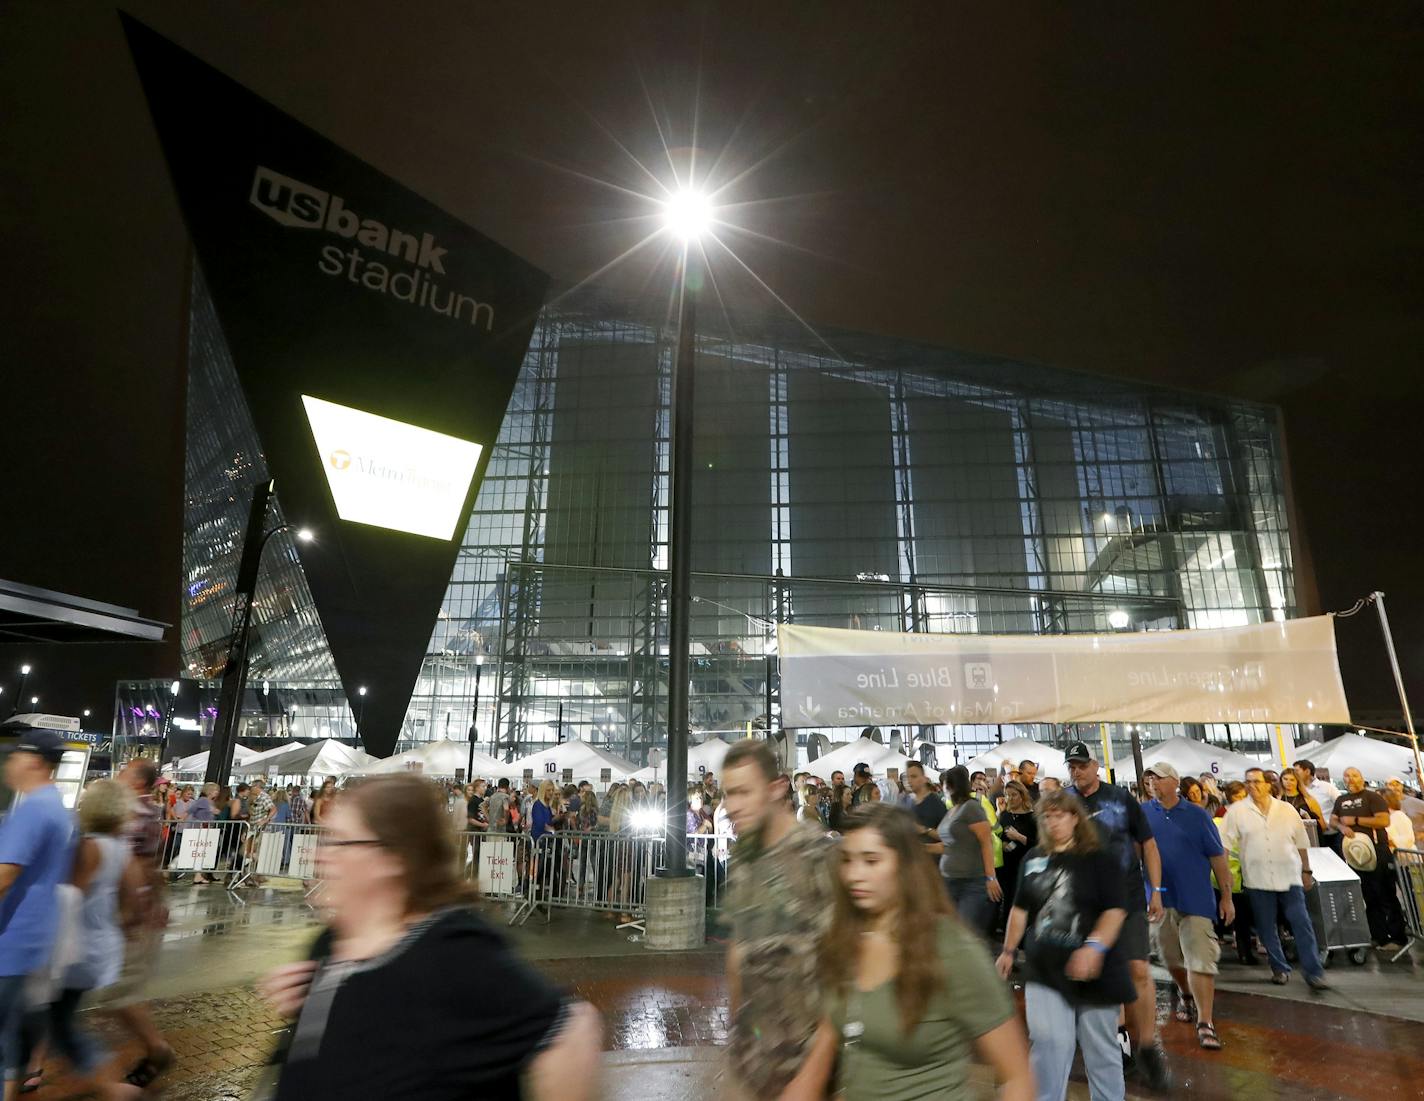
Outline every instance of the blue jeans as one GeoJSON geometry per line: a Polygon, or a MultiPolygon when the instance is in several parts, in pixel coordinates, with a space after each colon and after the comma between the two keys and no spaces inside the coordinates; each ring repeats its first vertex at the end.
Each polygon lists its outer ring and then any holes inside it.
{"type": "Polygon", "coordinates": [[[1277,892],[1247,888],[1246,892],[1251,901],[1256,931],[1266,949],[1273,972],[1289,974],[1292,970],[1284,955],[1277,930],[1278,913],[1283,915],[1295,938],[1299,961],[1307,977],[1323,979],[1324,975],[1313,924],[1306,908],[1302,886],[1292,886],[1289,891],[1277,892]]]}
{"type": "Polygon", "coordinates": [[[19,1077],[22,1059],[21,1046],[21,1026],[25,1013],[24,985],[27,977],[23,975],[0,976],[0,1063],[3,1067],[5,1080],[14,1080],[19,1077]]]}
{"type": "Polygon", "coordinates": [[[1025,1011],[1031,1045],[1030,1059],[1036,1082],[1036,1101],[1061,1101],[1065,1098],[1076,1048],[1081,1050],[1092,1101],[1122,1101],[1125,1095],[1122,1056],[1117,1030],[1119,1006],[1072,1005],[1056,990],[1040,983],[1028,982],[1025,987],[1025,1011]]]}
{"type": "Polygon", "coordinates": [[[960,918],[966,926],[982,936],[987,936],[989,924],[995,913],[996,904],[989,898],[987,891],[987,880],[980,876],[972,878],[945,878],[946,886],[960,918]]]}

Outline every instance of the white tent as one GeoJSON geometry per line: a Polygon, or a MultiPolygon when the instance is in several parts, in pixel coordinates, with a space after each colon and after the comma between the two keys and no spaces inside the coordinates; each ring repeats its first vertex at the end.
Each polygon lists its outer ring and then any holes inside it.
{"type": "MultiPolygon", "coordinates": [[[[165,766],[163,771],[168,774],[180,776],[201,776],[205,774],[210,757],[210,751],[203,751],[180,759],[165,766]]],[[[233,765],[240,765],[258,755],[257,751],[235,742],[233,753],[233,765]]]]}
{"type": "Polygon", "coordinates": [[[1344,791],[1344,770],[1350,767],[1358,768],[1368,782],[1382,783],[1392,776],[1398,776],[1411,786],[1416,783],[1413,751],[1403,746],[1351,733],[1329,741],[1309,754],[1309,758],[1317,769],[1328,768],[1331,782],[1344,791]]]}
{"type": "Polygon", "coordinates": [[[565,771],[570,773],[573,783],[588,780],[597,788],[613,781],[630,779],[638,770],[637,766],[607,749],[576,740],[571,740],[500,766],[502,775],[520,779],[527,769],[536,781],[547,778],[563,784],[565,771]],[[602,778],[605,770],[609,773],[607,779],[602,778]]]}
{"type": "MultiPolygon", "coordinates": [[[[687,775],[689,781],[698,780],[706,773],[720,774],[723,760],[732,746],[719,738],[709,738],[706,742],[689,748],[687,775]]],[[[659,765],[647,767],[639,770],[630,777],[646,783],[657,781],[665,783],[667,775],[666,762],[659,765]]]]}
{"type": "Polygon", "coordinates": [[[849,782],[855,765],[862,762],[871,765],[873,774],[879,779],[885,775],[883,765],[877,769],[875,762],[883,759],[891,751],[888,747],[864,736],[853,741],[832,747],[830,752],[794,771],[805,771],[827,782],[835,771],[842,771],[849,782]]]}
{"type": "MultiPolygon", "coordinates": [[[[417,764],[422,775],[449,778],[454,777],[457,771],[463,772],[471,766],[469,743],[446,739],[426,744],[383,760],[365,770],[367,775],[391,774],[410,770],[417,764]]],[[[473,776],[493,779],[510,774],[510,766],[476,750],[473,756],[473,776]]]]}
{"type": "Polygon", "coordinates": [[[323,777],[340,777],[363,772],[379,763],[379,759],[332,739],[327,739],[259,760],[255,759],[233,770],[235,774],[246,776],[267,776],[278,782],[290,778],[323,777]]]}
{"type": "Polygon", "coordinates": [[[1067,776],[1063,751],[1020,737],[1004,742],[969,760],[966,765],[970,772],[981,771],[997,774],[1002,764],[1007,763],[1016,768],[1023,760],[1034,761],[1039,767],[1039,774],[1063,779],[1067,776]]]}
{"type": "MultiPolygon", "coordinates": [[[[1174,766],[1182,777],[1197,777],[1203,774],[1210,774],[1222,782],[1244,778],[1245,769],[1256,767],[1272,768],[1271,761],[1263,762],[1210,743],[1183,737],[1174,737],[1142,749],[1142,758],[1145,769],[1161,761],[1174,766]]],[[[1136,779],[1136,770],[1131,753],[1121,753],[1113,763],[1117,780],[1136,779]]]]}
{"type": "Polygon", "coordinates": [[[254,754],[245,759],[242,763],[247,765],[271,759],[281,754],[289,752],[295,749],[304,747],[309,744],[292,738],[273,747],[254,754]]]}

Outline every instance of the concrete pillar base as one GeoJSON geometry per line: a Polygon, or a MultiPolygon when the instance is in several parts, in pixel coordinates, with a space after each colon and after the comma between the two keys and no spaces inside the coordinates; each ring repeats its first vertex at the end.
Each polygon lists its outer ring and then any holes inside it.
{"type": "Polygon", "coordinates": [[[679,878],[649,877],[645,882],[645,945],[651,950],[684,950],[702,948],[705,943],[705,882],[702,876],[691,875],[679,878]]]}

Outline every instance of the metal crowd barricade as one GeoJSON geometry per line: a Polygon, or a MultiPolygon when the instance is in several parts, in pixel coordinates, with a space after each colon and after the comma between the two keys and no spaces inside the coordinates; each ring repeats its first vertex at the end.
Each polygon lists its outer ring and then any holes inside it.
{"type": "Polygon", "coordinates": [[[554,907],[592,910],[627,915],[631,920],[620,923],[618,928],[642,927],[646,880],[656,868],[663,844],[661,835],[626,833],[561,831],[543,836],[532,848],[523,902],[509,922],[523,924],[534,911],[543,907],[547,921],[554,907]]]}
{"type": "Polygon", "coordinates": [[[533,844],[528,834],[488,831],[462,831],[457,834],[457,867],[463,877],[473,881],[482,897],[494,901],[519,903],[521,910],[527,898],[527,880],[533,844]]]}
{"type": "Polygon", "coordinates": [[[705,877],[706,885],[706,906],[710,915],[721,911],[726,887],[731,848],[735,840],[729,835],[697,834],[688,836],[689,865],[705,877]]]}
{"type": "Polygon", "coordinates": [[[267,823],[251,833],[251,875],[261,879],[288,879],[302,882],[308,901],[319,887],[316,866],[317,847],[324,828],[313,823],[267,823]]]}
{"type": "Polygon", "coordinates": [[[163,847],[160,853],[160,868],[171,876],[202,875],[222,884],[230,893],[242,885],[252,873],[248,822],[239,820],[207,823],[179,822],[166,824],[163,847]]]}
{"type": "Polygon", "coordinates": [[[1392,959],[1396,961],[1412,949],[1416,941],[1424,941],[1424,851],[1399,849],[1394,852],[1397,886],[1408,935],[1408,941],[1392,959]]]}

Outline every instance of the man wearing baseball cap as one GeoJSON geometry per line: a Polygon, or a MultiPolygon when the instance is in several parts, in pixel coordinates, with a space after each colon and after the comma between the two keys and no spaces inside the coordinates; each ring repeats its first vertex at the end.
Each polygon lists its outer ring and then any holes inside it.
{"type": "Polygon", "coordinates": [[[1161,1092],[1170,1086],[1171,1078],[1165,1055],[1156,1037],[1156,988],[1148,964],[1150,946],[1149,923],[1161,920],[1163,914],[1160,858],[1150,825],[1140,804],[1126,789],[1101,782],[1095,754],[1085,742],[1072,743],[1065,754],[1073,790],[1085,804],[1100,831],[1104,847],[1114,854],[1124,874],[1127,913],[1117,942],[1128,964],[1139,997],[1125,1009],[1128,1032],[1133,1042],[1136,1069],[1150,1089],[1161,1092]],[[1147,882],[1144,886],[1144,865],[1147,882]]]}
{"type": "Polygon", "coordinates": [[[1220,836],[1207,811],[1180,798],[1178,771],[1168,762],[1160,761],[1145,768],[1145,780],[1156,796],[1144,806],[1161,859],[1164,917],[1153,929],[1160,957],[1173,978],[1182,1000],[1176,1011],[1177,1020],[1191,1023],[1194,1016],[1199,1046],[1209,1051],[1222,1048],[1213,1019],[1214,981],[1221,949],[1213,924],[1217,913],[1228,926],[1236,917],[1230,891],[1224,891],[1218,907],[1210,876],[1215,871],[1218,883],[1230,883],[1230,870],[1220,836]]]}
{"type": "Polygon", "coordinates": [[[33,729],[24,732],[4,763],[4,783],[14,794],[18,803],[0,824],[0,1047],[9,1097],[21,1070],[20,1023],[25,1009],[23,991],[26,976],[43,968],[49,959],[58,922],[56,887],[67,880],[72,870],[76,841],[73,820],[52,780],[65,751],[64,741],[53,730],[33,729]]]}

